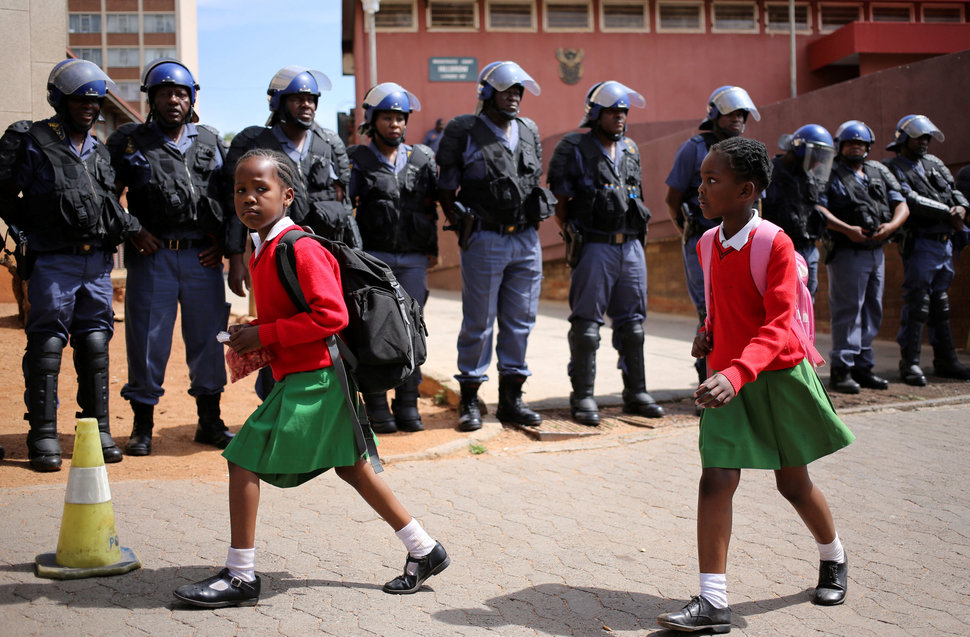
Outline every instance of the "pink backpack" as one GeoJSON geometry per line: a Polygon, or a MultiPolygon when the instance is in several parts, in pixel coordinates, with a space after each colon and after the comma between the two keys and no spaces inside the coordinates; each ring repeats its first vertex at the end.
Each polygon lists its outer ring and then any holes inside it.
{"type": "MultiPolygon", "coordinates": [[[[799,275],[791,327],[802,346],[810,363],[816,367],[824,364],[824,360],[815,347],[815,332],[814,309],[812,298],[807,286],[809,271],[804,257],[796,251],[794,255],[797,269],[799,275]]],[[[751,239],[750,262],[750,270],[754,283],[760,294],[765,295],[767,271],[772,245],[775,235],[782,230],[778,225],[763,219],[755,230],[751,239]]],[[[698,250],[702,257],[705,292],[705,300],[708,313],[705,323],[705,330],[711,331],[711,312],[710,265],[713,254],[713,243],[719,231],[719,226],[704,232],[698,244],[698,250]]]]}

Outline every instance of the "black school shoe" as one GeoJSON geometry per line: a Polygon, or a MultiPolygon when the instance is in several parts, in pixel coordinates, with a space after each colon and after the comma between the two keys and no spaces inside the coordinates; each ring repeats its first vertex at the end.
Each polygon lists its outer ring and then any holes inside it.
{"type": "Polygon", "coordinates": [[[441,544],[436,542],[435,546],[427,556],[420,558],[415,558],[408,554],[403,574],[388,582],[384,585],[382,590],[389,594],[412,594],[418,591],[422,584],[430,577],[438,574],[450,565],[450,558],[441,544]],[[408,574],[409,564],[417,564],[415,575],[408,574]]]}
{"type": "Polygon", "coordinates": [[[870,368],[855,366],[850,369],[851,378],[857,382],[861,387],[878,390],[885,390],[889,388],[889,384],[888,380],[875,375],[870,368]]]}
{"type": "Polygon", "coordinates": [[[847,561],[840,563],[829,561],[820,561],[819,578],[812,600],[816,605],[830,606],[843,604],[847,590],[847,561]]]}
{"type": "Polygon", "coordinates": [[[657,619],[658,624],[662,627],[673,630],[685,632],[709,631],[719,634],[728,633],[731,628],[731,611],[729,607],[721,609],[714,608],[707,599],[699,595],[694,597],[679,611],[661,614],[657,619]]]}
{"type": "Polygon", "coordinates": [[[231,576],[227,567],[216,575],[201,581],[179,587],[174,593],[176,598],[191,605],[207,608],[217,608],[233,606],[255,606],[258,601],[260,591],[261,581],[258,575],[253,582],[247,582],[231,576]],[[228,586],[223,590],[216,590],[211,586],[219,582],[225,582],[228,586]]]}

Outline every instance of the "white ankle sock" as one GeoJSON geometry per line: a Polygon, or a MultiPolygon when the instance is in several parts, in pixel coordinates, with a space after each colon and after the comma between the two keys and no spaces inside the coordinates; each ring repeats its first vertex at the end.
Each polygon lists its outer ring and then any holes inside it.
{"type": "Polygon", "coordinates": [[[406,526],[395,532],[396,536],[402,541],[412,557],[419,558],[426,556],[434,549],[436,542],[427,533],[416,519],[413,518],[406,526]]]}
{"type": "Polygon", "coordinates": [[[242,549],[238,549],[230,547],[225,565],[229,570],[230,575],[246,582],[251,582],[255,581],[255,548],[242,549]]]}
{"type": "Polygon", "coordinates": [[[728,608],[728,603],[726,589],[726,574],[722,573],[718,574],[714,573],[700,573],[700,594],[717,609],[728,608]]]}
{"type": "Polygon", "coordinates": [[[838,563],[842,563],[845,562],[845,557],[843,547],[837,533],[836,534],[835,538],[831,543],[825,544],[818,543],[819,552],[821,561],[830,561],[838,563]]]}

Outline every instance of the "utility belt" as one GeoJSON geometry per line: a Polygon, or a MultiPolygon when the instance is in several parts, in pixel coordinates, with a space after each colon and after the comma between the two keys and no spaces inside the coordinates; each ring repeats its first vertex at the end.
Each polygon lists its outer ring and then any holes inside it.
{"type": "Polygon", "coordinates": [[[99,244],[91,243],[85,243],[61,248],[55,250],[40,252],[40,254],[54,254],[63,255],[88,256],[100,252],[105,252],[104,248],[99,244]]]}
{"type": "Polygon", "coordinates": [[[932,233],[917,232],[916,235],[917,238],[926,239],[942,243],[946,243],[950,240],[952,235],[948,232],[932,233]]]}
{"type": "Polygon", "coordinates": [[[494,232],[503,235],[509,235],[516,234],[529,229],[533,229],[534,225],[529,223],[509,224],[500,224],[483,220],[477,219],[475,230],[484,230],[494,232]]]}
{"type": "Polygon", "coordinates": [[[158,239],[162,242],[163,247],[174,251],[190,249],[199,249],[211,246],[213,242],[208,238],[184,238],[180,239],[158,239]]]}
{"type": "Polygon", "coordinates": [[[614,245],[621,245],[629,241],[639,240],[639,234],[629,234],[621,232],[612,233],[608,234],[596,231],[582,230],[584,240],[589,243],[600,243],[614,245]]]}

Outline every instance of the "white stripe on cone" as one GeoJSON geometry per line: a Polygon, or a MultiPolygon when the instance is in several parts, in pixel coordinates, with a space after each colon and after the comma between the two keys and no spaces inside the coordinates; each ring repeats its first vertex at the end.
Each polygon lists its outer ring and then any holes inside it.
{"type": "Polygon", "coordinates": [[[111,498],[106,467],[102,465],[97,467],[71,467],[65,497],[65,503],[78,504],[96,504],[109,502],[111,498]]]}

